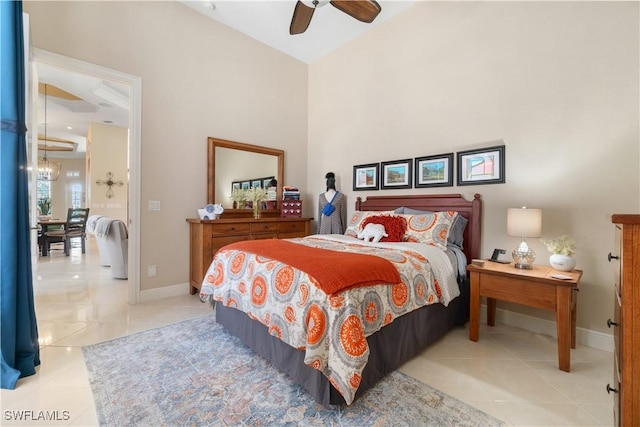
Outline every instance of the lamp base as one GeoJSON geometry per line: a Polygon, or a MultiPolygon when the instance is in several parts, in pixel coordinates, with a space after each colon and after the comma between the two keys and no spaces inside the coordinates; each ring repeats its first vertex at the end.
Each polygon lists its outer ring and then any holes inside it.
{"type": "Polygon", "coordinates": [[[519,246],[512,252],[513,259],[515,268],[522,269],[532,269],[536,256],[534,251],[527,246],[526,239],[523,239],[519,246]]]}

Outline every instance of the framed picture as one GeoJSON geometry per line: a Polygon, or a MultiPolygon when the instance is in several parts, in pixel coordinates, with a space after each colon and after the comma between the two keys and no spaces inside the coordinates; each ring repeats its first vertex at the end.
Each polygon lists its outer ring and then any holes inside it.
{"type": "Polygon", "coordinates": [[[264,178],[262,179],[263,183],[262,187],[266,189],[270,187],[271,183],[271,182],[274,178],[273,176],[271,177],[264,178]]]}
{"type": "Polygon", "coordinates": [[[239,181],[236,181],[232,182],[232,192],[237,189],[239,190],[241,187],[241,182],[239,181]]]}
{"type": "Polygon", "coordinates": [[[457,185],[473,185],[503,183],[505,182],[505,146],[501,145],[482,149],[462,151],[457,153],[457,185]]]}
{"type": "Polygon", "coordinates": [[[242,181],[241,184],[241,189],[246,190],[248,190],[250,187],[250,181],[242,181]]]}
{"type": "Polygon", "coordinates": [[[255,179],[251,180],[251,188],[257,188],[262,186],[262,179],[255,179]]]}
{"type": "Polygon", "coordinates": [[[372,190],[378,190],[379,163],[376,163],[369,164],[357,165],[353,167],[353,191],[372,190]]]}
{"type": "Polygon", "coordinates": [[[404,189],[412,187],[412,166],[413,162],[411,158],[405,160],[401,160],[385,162],[381,163],[382,180],[381,189],[404,189]]]}
{"type": "Polygon", "coordinates": [[[453,153],[449,153],[439,155],[414,158],[415,184],[415,188],[430,187],[438,187],[453,186],[453,153]]]}

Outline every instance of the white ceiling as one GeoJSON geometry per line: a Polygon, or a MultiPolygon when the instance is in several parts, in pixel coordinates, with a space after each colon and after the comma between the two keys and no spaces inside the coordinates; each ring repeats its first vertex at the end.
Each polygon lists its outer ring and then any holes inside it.
{"type": "MultiPolygon", "coordinates": [[[[378,0],[382,10],[373,23],[365,24],[342,12],[328,3],[315,11],[308,29],[303,34],[289,35],[289,28],[296,0],[252,0],[189,1],[177,0],[182,4],[306,63],[312,63],[330,52],[410,7],[418,1],[378,0]]],[[[83,157],[86,149],[86,136],[91,123],[110,123],[122,127],[128,127],[128,93],[126,87],[87,75],[42,64],[35,64],[40,82],[53,85],[82,99],[82,101],[69,101],[49,96],[47,100],[47,136],[66,139],[76,142],[74,153],[48,152],[49,157],[83,157]]],[[[40,95],[39,132],[44,134],[44,96],[40,95]]]]}
{"type": "Polygon", "coordinates": [[[253,0],[195,1],[177,0],[197,11],[306,63],[312,63],[337,48],[410,7],[418,1],[392,0],[378,0],[382,10],[372,24],[362,23],[329,4],[324,4],[315,11],[309,27],[303,34],[289,35],[289,28],[296,0],[253,0]]]}

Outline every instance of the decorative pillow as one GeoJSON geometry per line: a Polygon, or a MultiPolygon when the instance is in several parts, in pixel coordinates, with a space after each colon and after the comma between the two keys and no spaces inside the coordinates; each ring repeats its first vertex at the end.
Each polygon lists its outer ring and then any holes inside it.
{"type": "MultiPolygon", "coordinates": [[[[464,231],[468,223],[468,219],[458,213],[454,219],[450,229],[448,239],[448,243],[455,245],[461,249],[463,249],[464,239],[464,231]]],[[[395,210],[396,213],[411,214],[427,214],[434,213],[431,211],[421,211],[406,207],[402,207],[395,210]]]]}
{"type": "Polygon", "coordinates": [[[375,243],[380,241],[383,238],[387,237],[389,235],[385,232],[385,228],[382,224],[368,223],[364,227],[357,237],[358,239],[362,239],[367,242],[371,241],[375,243]]]}
{"type": "Polygon", "coordinates": [[[384,226],[387,236],[380,239],[381,242],[402,242],[407,229],[407,222],[404,217],[397,215],[377,215],[373,216],[369,216],[363,220],[362,225],[364,227],[368,224],[380,224],[384,226]]]}
{"type": "Polygon", "coordinates": [[[451,226],[455,218],[458,214],[454,211],[448,211],[446,212],[436,212],[428,214],[401,214],[407,221],[407,229],[405,241],[415,242],[433,245],[442,249],[446,250],[447,241],[451,226]]]}
{"type": "Polygon", "coordinates": [[[363,229],[362,221],[368,217],[377,215],[386,214],[391,214],[391,211],[355,211],[350,220],[349,224],[346,229],[344,235],[353,237],[357,238],[358,233],[363,229]]]}

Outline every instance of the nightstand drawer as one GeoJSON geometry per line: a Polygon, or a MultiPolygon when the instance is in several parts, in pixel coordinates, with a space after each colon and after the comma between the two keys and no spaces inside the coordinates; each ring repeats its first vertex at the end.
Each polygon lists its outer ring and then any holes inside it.
{"type": "Polygon", "coordinates": [[[481,276],[480,285],[482,295],[487,297],[549,310],[554,310],[556,303],[556,290],[555,286],[532,282],[513,277],[491,276],[493,277],[481,276]]]}

